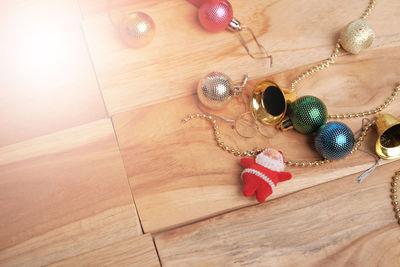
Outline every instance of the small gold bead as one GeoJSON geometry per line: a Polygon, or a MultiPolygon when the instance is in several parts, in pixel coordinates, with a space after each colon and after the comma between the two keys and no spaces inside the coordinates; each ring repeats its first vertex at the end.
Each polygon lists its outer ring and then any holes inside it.
{"type": "Polygon", "coordinates": [[[396,212],[400,212],[400,208],[398,207],[394,207],[394,211],[396,212]]]}
{"type": "Polygon", "coordinates": [[[224,142],[219,142],[218,145],[222,147],[223,145],[224,147],[224,142]]]}
{"type": "Polygon", "coordinates": [[[392,187],[391,192],[396,193],[397,192],[397,188],[393,188],[392,187]]]}
{"type": "Polygon", "coordinates": [[[398,201],[394,201],[392,202],[394,206],[398,206],[399,202],[398,201]]]}
{"type": "Polygon", "coordinates": [[[306,166],[306,162],[301,162],[301,167],[305,167],[306,166]]]}
{"type": "Polygon", "coordinates": [[[220,127],[218,125],[214,125],[214,129],[218,129],[220,127]]]}
{"type": "Polygon", "coordinates": [[[213,120],[212,123],[215,124],[216,124],[216,120],[213,120]]]}
{"type": "Polygon", "coordinates": [[[319,166],[319,161],[315,161],[314,164],[315,166],[319,166]]]}
{"type": "Polygon", "coordinates": [[[249,154],[246,152],[247,151],[243,152],[243,156],[247,156],[249,154]]]}
{"type": "Polygon", "coordinates": [[[297,162],[294,162],[294,164],[296,167],[299,166],[299,162],[295,161],[297,162]]]}
{"type": "Polygon", "coordinates": [[[229,150],[229,147],[227,146],[224,147],[225,150],[229,150]]]}
{"type": "Polygon", "coordinates": [[[399,180],[399,175],[398,177],[397,175],[393,177],[393,180],[399,180]]]}
{"type": "Polygon", "coordinates": [[[217,138],[216,136],[216,140],[219,141],[221,140],[221,137],[218,136],[217,138]]]}
{"type": "Polygon", "coordinates": [[[397,186],[398,185],[397,182],[392,182],[392,184],[391,182],[392,186],[397,186]]]}
{"type": "Polygon", "coordinates": [[[358,137],[360,138],[357,140],[362,141],[364,140],[364,137],[360,136],[362,137],[358,137]]]}
{"type": "Polygon", "coordinates": [[[396,200],[397,199],[397,195],[393,194],[392,197],[393,200],[396,200]]]}
{"type": "Polygon", "coordinates": [[[202,117],[205,118],[207,117],[206,114],[203,114],[202,117]]]}

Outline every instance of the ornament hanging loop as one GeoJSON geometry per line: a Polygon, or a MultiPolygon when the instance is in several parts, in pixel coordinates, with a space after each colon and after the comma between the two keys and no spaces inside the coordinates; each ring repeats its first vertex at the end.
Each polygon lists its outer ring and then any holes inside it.
{"type": "Polygon", "coordinates": [[[243,84],[237,85],[239,84],[235,84],[233,88],[234,90],[234,95],[236,96],[240,96],[242,93],[243,89],[247,83],[249,78],[248,74],[247,72],[244,76],[242,83],[243,84]]]}
{"type": "Polygon", "coordinates": [[[238,33],[241,42],[246,51],[251,58],[256,59],[263,59],[268,58],[270,62],[270,67],[271,67],[273,63],[273,59],[271,55],[270,56],[264,46],[260,43],[252,30],[252,29],[247,26],[243,25],[242,27],[241,23],[236,19],[234,17],[229,24],[227,28],[229,31],[233,32],[238,33]],[[255,54],[253,54],[248,46],[246,41],[241,33],[244,30],[248,30],[258,47],[261,52],[261,55],[255,54]]]}

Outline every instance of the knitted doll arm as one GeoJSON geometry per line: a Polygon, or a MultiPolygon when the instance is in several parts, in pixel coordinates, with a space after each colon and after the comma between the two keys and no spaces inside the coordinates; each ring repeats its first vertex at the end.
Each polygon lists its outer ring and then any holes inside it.
{"type": "Polygon", "coordinates": [[[241,166],[242,164],[245,168],[249,168],[251,165],[255,164],[255,159],[251,158],[242,158],[240,162],[241,162],[241,166]]]}
{"type": "Polygon", "coordinates": [[[292,174],[288,172],[281,172],[277,175],[279,175],[279,181],[282,182],[288,180],[292,178],[292,174]]]}

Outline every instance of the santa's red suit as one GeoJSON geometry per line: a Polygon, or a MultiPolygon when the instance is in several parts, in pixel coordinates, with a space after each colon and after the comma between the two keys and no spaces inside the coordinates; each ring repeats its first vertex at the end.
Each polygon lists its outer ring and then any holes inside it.
{"type": "Polygon", "coordinates": [[[241,175],[244,185],[242,192],[244,196],[248,197],[256,194],[257,201],[264,202],[266,198],[274,192],[278,183],[284,181],[291,179],[292,177],[291,173],[283,171],[285,167],[285,162],[281,152],[273,149],[267,149],[256,156],[256,159],[250,158],[242,158],[241,163],[245,168],[241,175]]]}

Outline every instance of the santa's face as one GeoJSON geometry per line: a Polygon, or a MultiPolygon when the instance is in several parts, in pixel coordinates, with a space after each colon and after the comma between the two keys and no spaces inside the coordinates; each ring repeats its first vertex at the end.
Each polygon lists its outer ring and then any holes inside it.
{"type": "Polygon", "coordinates": [[[281,172],[284,170],[285,166],[282,154],[278,151],[274,149],[266,149],[261,153],[256,156],[256,162],[264,167],[274,171],[281,172]]]}

